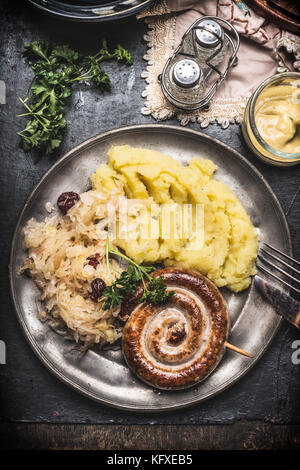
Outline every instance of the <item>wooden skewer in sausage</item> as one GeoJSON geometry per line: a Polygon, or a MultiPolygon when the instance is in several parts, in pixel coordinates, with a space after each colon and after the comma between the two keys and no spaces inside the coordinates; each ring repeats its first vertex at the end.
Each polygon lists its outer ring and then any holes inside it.
{"type": "Polygon", "coordinates": [[[225,347],[234,351],[242,355],[246,356],[250,358],[254,358],[252,357],[254,356],[244,350],[237,347],[227,342],[225,342],[225,347]]]}

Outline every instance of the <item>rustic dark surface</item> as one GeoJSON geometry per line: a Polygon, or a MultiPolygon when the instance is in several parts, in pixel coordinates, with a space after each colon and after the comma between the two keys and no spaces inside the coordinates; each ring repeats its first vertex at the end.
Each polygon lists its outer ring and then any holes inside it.
{"type": "Polygon", "coordinates": [[[143,450],[272,450],[298,450],[300,446],[300,426],[286,425],[275,425],[258,422],[238,421],[230,425],[158,425],[154,426],[144,425],[105,425],[79,424],[5,424],[0,424],[0,449],[4,447],[8,449],[45,450],[76,450],[80,449],[97,450],[130,450],[134,449],[143,450]]]}
{"type": "MultiPolygon", "coordinates": [[[[142,37],[146,30],[145,25],[132,18],[113,24],[88,25],[61,22],[40,14],[22,2],[1,1],[0,8],[1,41],[0,48],[1,65],[0,78],[6,82],[6,105],[0,105],[1,193],[1,308],[0,339],[6,342],[7,364],[0,366],[1,435],[15,433],[17,445],[27,434],[26,443],[31,444],[28,434],[35,438],[39,448],[44,445],[74,447],[80,438],[80,429],[84,429],[91,446],[114,446],[108,442],[113,436],[112,426],[64,427],[63,423],[89,423],[125,425],[136,424],[140,426],[130,428],[117,426],[119,439],[115,448],[121,448],[128,429],[143,435],[144,446],[149,441],[161,448],[165,445],[172,449],[171,441],[178,444],[176,426],[171,426],[165,436],[162,426],[141,426],[145,424],[183,424],[185,449],[190,439],[191,445],[213,448],[214,435],[219,431],[226,448],[242,447],[245,432],[256,437],[251,445],[266,448],[272,446],[299,447],[299,440],[296,436],[298,426],[279,426],[268,424],[300,425],[300,366],[291,362],[293,340],[300,340],[300,332],[285,322],[269,349],[256,366],[238,383],[215,398],[187,410],[170,414],[137,414],[117,411],[90,401],[61,383],[36,358],[22,334],[10,299],[7,268],[10,242],[17,217],[29,193],[55,159],[80,142],[102,131],[126,125],[153,122],[152,118],[139,114],[144,101],[140,96],[146,83],[139,77],[146,64],[141,58],[147,49],[142,37]],[[25,154],[18,146],[19,140],[15,132],[21,129],[22,121],[15,116],[23,110],[17,96],[24,97],[33,74],[22,58],[23,45],[33,39],[45,38],[61,43],[67,43],[88,52],[92,51],[101,37],[105,37],[114,44],[121,43],[133,53],[134,67],[105,64],[113,82],[112,92],[102,95],[93,88],[78,86],[69,102],[67,112],[68,130],[63,143],[56,156],[44,158],[35,164],[31,154],[25,154]],[[7,427],[8,422],[58,423],[58,426],[11,424],[7,427]],[[197,434],[201,433],[202,445],[191,430],[190,424],[221,426],[197,426],[197,434]],[[74,442],[66,438],[63,430],[74,435],[74,442]],[[84,105],[79,108],[80,88],[84,99],[84,105]],[[99,445],[93,441],[95,434],[99,433],[99,445]],[[234,434],[240,443],[233,439],[234,434]]],[[[299,167],[284,169],[267,167],[250,154],[243,141],[239,124],[223,130],[217,125],[210,125],[204,132],[218,138],[239,151],[255,165],[270,183],[286,214],[290,226],[295,256],[300,258],[299,215],[299,188],[300,178],[299,167]]],[[[198,124],[191,124],[192,128],[199,129],[198,124]]],[[[174,119],[167,123],[178,124],[174,119]]]]}

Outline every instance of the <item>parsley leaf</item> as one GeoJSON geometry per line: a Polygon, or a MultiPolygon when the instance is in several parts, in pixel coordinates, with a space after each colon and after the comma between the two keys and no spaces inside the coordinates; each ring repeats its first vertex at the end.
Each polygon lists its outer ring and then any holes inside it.
{"type": "Polygon", "coordinates": [[[171,298],[174,293],[173,291],[166,291],[167,287],[162,276],[157,278],[151,278],[149,282],[149,289],[145,289],[143,294],[140,299],[140,303],[145,301],[151,303],[155,305],[160,304],[167,302],[171,298]]]}
{"type": "Polygon", "coordinates": [[[26,45],[24,51],[24,57],[34,73],[34,79],[29,89],[26,99],[20,99],[27,111],[19,115],[28,119],[25,127],[19,134],[24,151],[37,150],[40,154],[44,153],[49,154],[60,146],[66,127],[66,121],[63,114],[67,98],[71,95],[72,85],[76,82],[93,82],[101,91],[109,90],[111,85],[109,75],[100,67],[103,61],[111,60],[122,61],[129,65],[132,63],[131,54],[119,44],[114,51],[110,51],[106,41],[102,41],[99,51],[94,55],[84,57],[67,45],[54,45],[42,40],[32,42],[26,45]]]}
{"type": "Polygon", "coordinates": [[[58,60],[63,59],[68,63],[73,64],[77,62],[79,58],[79,53],[76,51],[72,50],[69,46],[65,45],[60,45],[53,48],[51,54],[50,58],[57,58],[58,60]]]}
{"type": "Polygon", "coordinates": [[[167,287],[162,276],[158,278],[153,278],[148,274],[156,270],[154,266],[149,266],[139,265],[118,250],[110,249],[107,240],[106,247],[106,251],[107,267],[110,273],[110,268],[108,259],[109,253],[120,257],[126,260],[129,264],[127,270],[122,272],[119,278],[110,285],[105,288],[103,295],[106,299],[103,306],[104,311],[113,308],[115,308],[119,305],[129,296],[133,294],[140,283],[143,282],[144,291],[142,296],[139,301],[140,302],[146,301],[155,305],[167,302],[171,298],[174,293],[173,291],[166,291],[167,287]],[[146,285],[145,281],[145,277],[148,282],[146,285]]]}
{"type": "Polygon", "coordinates": [[[38,60],[41,58],[46,61],[48,62],[49,61],[48,56],[48,52],[49,44],[45,41],[41,40],[37,40],[30,43],[25,46],[24,55],[26,57],[29,59],[29,63],[32,59],[38,60]]]}

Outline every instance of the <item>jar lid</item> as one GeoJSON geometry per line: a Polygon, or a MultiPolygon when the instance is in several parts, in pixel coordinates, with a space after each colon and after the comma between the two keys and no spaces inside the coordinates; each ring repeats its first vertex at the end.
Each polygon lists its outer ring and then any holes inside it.
{"type": "Polygon", "coordinates": [[[194,60],[188,59],[178,60],[174,66],[172,72],[172,76],[174,80],[177,85],[185,88],[189,88],[194,86],[199,80],[201,74],[201,70],[199,65],[194,60]]]}
{"type": "Polygon", "coordinates": [[[215,47],[219,42],[221,38],[222,41],[224,37],[224,33],[223,29],[218,22],[210,19],[200,21],[197,25],[196,34],[197,43],[203,47],[210,48],[215,47]],[[208,32],[212,30],[212,33],[208,32]]]}

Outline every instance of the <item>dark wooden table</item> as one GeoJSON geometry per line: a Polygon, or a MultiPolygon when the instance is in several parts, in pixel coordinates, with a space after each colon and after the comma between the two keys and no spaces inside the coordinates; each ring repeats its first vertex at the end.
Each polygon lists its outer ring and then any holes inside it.
{"type": "MultiPolygon", "coordinates": [[[[5,365],[0,365],[1,392],[0,441],[2,447],[18,448],[117,449],[281,449],[300,447],[299,429],[300,425],[300,366],[291,362],[293,340],[300,339],[300,332],[285,322],[265,355],[245,377],[231,388],[213,399],[181,412],[161,414],[133,414],[101,406],[81,396],[58,381],[37,359],[23,337],[9,296],[8,269],[9,247],[17,216],[30,192],[43,174],[59,156],[80,142],[102,131],[126,125],[153,122],[152,118],[141,115],[140,109],[143,105],[141,94],[145,85],[140,75],[146,65],[142,58],[147,48],[143,38],[147,27],[133,18],[116,23],[89,25],[62,22],[43,15],[27,6],[27,2],[2,1],[0,6],[1,48],[0,80],[4,80],[6,85],[6,105],[0,105],[1,193],[1,308],[0,339],[6,343],[7,360],[5,365]],[[24,97],[33,75],[21,56],[25,43],[35,39],[43,38],[60,43],[67,43],[86,52],[92,52],[103,36],[114,45],[120,43],[132,52],[134,61],[133,68],[107,64],[112,80],[112,91],[101,95],[97,90],[79,85],[70,99],[67,108],[68,129],[61,147],[54,157],[46,157],[35,164],[31,154],[25,154],[18,146],[19,140],[16,134],[23,122],[15,116],[23,110],[18,97],[24,97]],[[77,106],[81,89],[84,97],[84,106],[77,106]],[[129,91],[128,84],[129,76],[131,84],[134,77],[134,87],[129,91]]],[[[239,124],[223,130],[217,125],[212,125],[203,131],[231,145],[254,163],[269,182],[281,202],[290,226],[295,256],[300,256],[299,217],[299,168],[281,169],[268,167],[256,160],[247,149],[243,141],[239,124]]],[[[198,129],[198,124],[191,124],[191,128],[198,129]]],[[[178,126],[176,120],[167,121],[178,126]]]]}

